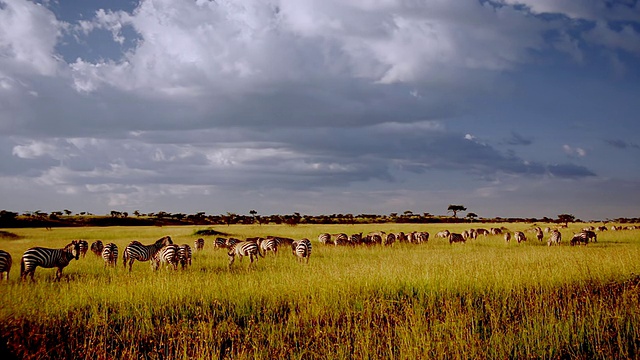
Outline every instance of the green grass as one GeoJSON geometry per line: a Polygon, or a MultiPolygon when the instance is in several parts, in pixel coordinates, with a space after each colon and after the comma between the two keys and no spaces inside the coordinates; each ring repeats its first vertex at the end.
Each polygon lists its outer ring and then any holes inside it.
{"type": "MultiPolygon", "coordinates": [[[[52,282],[55,270],[37,268],[35,283],[19,281],[19,257],[31,246],[61,247],[74,238],[116,243],[121,252],[131,239],[147,243],[169,234],[175,242],[192,244],[200,227],[133,227],[30,229],[10,229],[20,238],[0,239],[0,248],[13,254],[14,264],[9,283],[0,284],[0,351],[21,358],[217,358],[224,340],[231,342],[230,359],[260,358],[269,359],[357,358],[394,359],[438,358],[640,358],[640,238],[640,231],[600,232],[598,242],[584,246],[568,247],[569,236],[584,225],[574,223],[570,229],[563,229],[563,245],[551,248],[533,239],[521,244],[504,242],[500,235],[452,245],[433,237],[437,231],[447,229],[457,232],[470,228],[470,224],[379,225],[221,226],[214,229],[239,238],[260,235],[276,235],[311,239],[314,246],[309,264],[298,263],[286,248],[276,257],[261,258],[252,269],[247,269],[248,260],[237,261],[229,271],[226,252],[211,248],[212,237],[205,237],[205,251],[194,254],[193,266],[185,271],[152,270],[148,263],[134,263],[132,274],[123,269],[121,255],[116,269],[104,269],[102,260],[91,254],[65,268],[62,282],[52,282]],[[316,239],[321,232],[365,233],[375,230],[398,231],[427,230],[432,236],[426,245],[398,244],[390,248],[321,246],[316,239]]],[[[528,224],[503,224],[512,231],[530,229],[528,224]]]]}

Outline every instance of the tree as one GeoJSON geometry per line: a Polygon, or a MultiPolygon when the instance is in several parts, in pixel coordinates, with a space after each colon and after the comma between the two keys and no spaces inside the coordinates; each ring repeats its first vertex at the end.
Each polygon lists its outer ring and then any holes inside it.
{"type": "Polygon", "coordinates": [[[449,205],[447,210],[449,210],[446,212],[453,212],[453,216],[454,218],[457,217],[457,212],[461,211],[465,211],[468,209],[462,205],[449,205]]]}
{"type": "Polygon", "coordinates": [[[478,217],[478,215],[473,212],[469,212],[466,216],[468,218],[473,220],[474,219],[478,217]]]}
{"type": "Polygon", "coordinates": [[[562,214],[558,215],[558,222],[561,222],[565,224],[565,226],[568,226],[568,223],[571,222],[575,221],[575,216],[571,214],[562,214]]]}
{"type": "Polygon", "coordinates": [[[72,213],[73,212],[67,209],[66,209],[64,210],[63,210],[65,214],[65,215],[70,216],[72,213]]]}

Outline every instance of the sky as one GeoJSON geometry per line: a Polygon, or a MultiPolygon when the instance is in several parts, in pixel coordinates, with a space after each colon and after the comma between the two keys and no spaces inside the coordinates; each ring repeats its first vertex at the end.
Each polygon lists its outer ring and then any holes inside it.
{"type": "Polygon", "coordinates": [[[567,212],[587,221],[640,216],[640,0],[140,0],[0,0],[0,208],[18,212],[67,210],[107,215],[111,210],[153,212],[268,214],[387,214],[407,211],[445,215],[449,204],[460,204],[481,217],[553,217],[567,212]]]}

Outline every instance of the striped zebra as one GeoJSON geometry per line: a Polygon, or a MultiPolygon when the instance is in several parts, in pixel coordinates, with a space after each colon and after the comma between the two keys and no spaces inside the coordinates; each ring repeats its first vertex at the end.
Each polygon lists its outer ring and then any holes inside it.
{"type": "Polygon", "coordinates": [[[441,238],[449,238],[450,232],[448,230],[444,230],[436,233],[436,237],[441,238]]]}
{"type": "Polygon", "coordinates": [[[544,236],[541,228],[538,227],[535,229],[536,235],[537,240],[541,242],[542,241],[544,236]]]}
{"type": "Polygon", "coordinates": [[[4,275],[6,272],[6,279],[8,282],[9,278],[9,274],[11,269],[12,263],[12,259],[11,255],[7,252],[3,250],[0,250],[0,281],[5,279],[5,275],[4,275]]]}
{"type": "Polygon", "coordinates": [[[204,249],[205,242],[203,238],[198,238],[198,239],[194,241],[194,247],[195,251],[200,251],[204,249]]]}
{"type": "Polygon", "coordinates": [[[548,240],[547,243],[548,246],[556,245],[560,245],[561,239],[561,235],[560,231],[556,230],[553,230],[550,235],[548,240]]]}
{"type": "Polygon", "coordinates": [[[518,231],[514,232],[514,239],[519,243],[520,243],[527,240],[525,234],[521,231],[518,231]]]}
{"type": "Polygon", "coordinates": [[[227,239],[226,240],[225,247],[230,249],[232,247],[236,244],[241,242],[242,241],[236,238],[229,238],[227,239]]]}
{"type": "Polygon", "coordinates": [[[274,236],[270,236],[273,237],[278,242],[278,246],[286,245],[290,245],[294,240],[290,238],[274,236]]]}
{"type": "Polygon", "coordinates": [[[427,243],[429,239],[430,235],[428,232],[424,231],[418,233],[418,242],[421,243],[427,243]]]}
{"type": "Polygon", "coordinates": [[[169,265],[175,270],[177,270],[179,262],[179,246],[175,244],[167,244],[158,251],[153,255],[152,262],[154,270],[158,270],[162,264],[169,265]]]}
{"type": "Polygon", "coordinates": [[[571,240],[570,241],[570,245],[572,246],[582,244],[587,245],[589,240],[587,236],[586,232],[579,232],[581,233],[574,234],[571,240]]]}
{"type": "Polygon", "coordinates": [[[312,250],[312,246],[310,241],[306,238],[298,241],[294,241],[291,245],[293,255],[300,261],[304,261],[308,263],[312,250]]]}
{"type": "Polygon", "coordinates": [[[367,235],[363,240],[364,243],[368,245],[382,244],[384,237],[384,233],[378,232],[368,233],[367,235]]]}
{"type": "Polygon", "coordinates": [[[260,242],[259,246],[262,251],[262,253],[266,255],[268,252],[272,252],[276,256],[278,252],[279,240],[278,242],[277,238],[269,237],[260,242]]]}
{"type": "Polygon", "coordinates": [[[137,241],[133,241],[123,250],[123,263],[126,270],[127,262],[129,265],[129,271],[131,272],[133,263],[136,261],[144,262],[153,260],[154,256],[166,245],[173,244],[170,236],[166,236],[159,239],[154,243],[149,245],[144,245],[137,241]]]}
{"type": "Polygon", "coordinates": [[[184,269],[188,266],[192,266],[192,251],[191,247],[187,244],[183,244],[179,246],[178,253],[178,259],[182,269],[184,269]]]}
{"type": "Polygon", "coordinates": [[[490,234],[489,230],[482,228],[478,228],[480,229],[476,229],[477,236],[478,235],[482,235],[486,237],[487,236],[490,234]]]}
{"type": "Polygon", "coordinates": [[[512,235],[508,232],[505,232],[503,236],[505,241],[508,242],[510,242],[511,236],[512,235]]]}
{"type": "Polygon", "coordinates": [[[338,233],[340,234],[335,234],[333,235],[334,239],[334,245],[336,246],[343,245],[347,245],[349,240],[347,235],[343,233],[338,233]]]}
{"type": "Polygon", "coordinates": [[[460,242],[465,243],[466,241],[466,240],[461,234],[457,233],[450,233],[448,239],[449,239],[449,243],[451,244],[455,242],[460,242]]]}
{"type": "Polygon", "coordinates": [[[323,233],[318,236],[318,240],[320,244],[329,245],[333,244],[333,242],[331,239],[331,235],[328,233],[323,233]]]}
{"type": "Polygon", "coordinates": [[[362,231],[361,233],[357,233],[353,234],[348,237],[348,242],[349,240],[350,245],[358,245],[362,243],[363,242],[362,231]]]}
{"type": "Polygon", "coordinates": [[[499,235],[503,233],[501,228],[490,228],[489,230],[491,235],[499,235]]]}
{"type": "Polygon", "coordinates": [[[585,237],[586,236],[588,241],[598,242],[597,241],[597,235],[594,231],[588,230],[584,230],[581,232],[585,233],[585,237]]]}
{"type": "Polygon", "coordinates": [[[259,246],[255,242],[249,241],[243,241],[235,243],[229,247],[228,255],[229,257],[229,262],[228,266],[230,270],[235,260],[236,256],[240,257],[241,262],[243,257],[250,257],[250,263],[247,268],[250,268],[254,261],[254,258],[257,262],[259,255],[263,257],[265,256],[260,252],[259,246]]]}
{"type": "Polygon", "coordinates": [[[227,248],[227,239],[221,237],[217,237],[214,241],[214,248],[217,249],[223,248],[227,248]]]}
{"type": "Polygon", "coordinates": [[[116,244],[112,243],[107,243],[104,247],[101,254],[105,264],[105,267],[110,266],[108,267],[113,267],[115,268],[117,264],[118,254],[118,248],[116,244]]]}
{"type": "Polygon", "coordinates": [[[89,248],[89,246],[88,241],[80,239],[82,240],[78,240],[78,241],[80,248],[80,256],[84,258],[89,248]]]}
{"type": "Polygon", "coordinates": [[[102,241],[100,240],[95,240],[91,245],[91,250],[95,255],[100,257],[102,253],[104,246],[102,241]]]}
{"type": "Polygon", "coordinates": [[[396,235],[393,233],[388,233],[383,239],[382,245],[386,246],[390,246],[394,244],[396,240],[396,235]]]}
{"type": "Polygon", "coordinates": [[[55,280],[57,281],[61,279],[63,268],[69,264],[72,259],[78,260],[80,256],[80,246],[78,241],[74,240],[62,249],[54,249],[39,247],[29,248],[23,255],[21,261],[21,279],[26,279],[29,275],[33,282],[35,271],[38,266],[45,268],[57,268],[55,280]]]}

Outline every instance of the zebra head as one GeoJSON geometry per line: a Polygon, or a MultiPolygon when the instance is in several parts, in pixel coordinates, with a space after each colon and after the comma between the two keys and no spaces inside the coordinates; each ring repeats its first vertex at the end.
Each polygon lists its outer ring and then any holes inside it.
{"type": "Polygon", "coordinates": [[[164,236],[156,241],[155,244],[156,246],[160,248],[167,245],[173,244],[172,240],[170,236],[164,236]]]}

